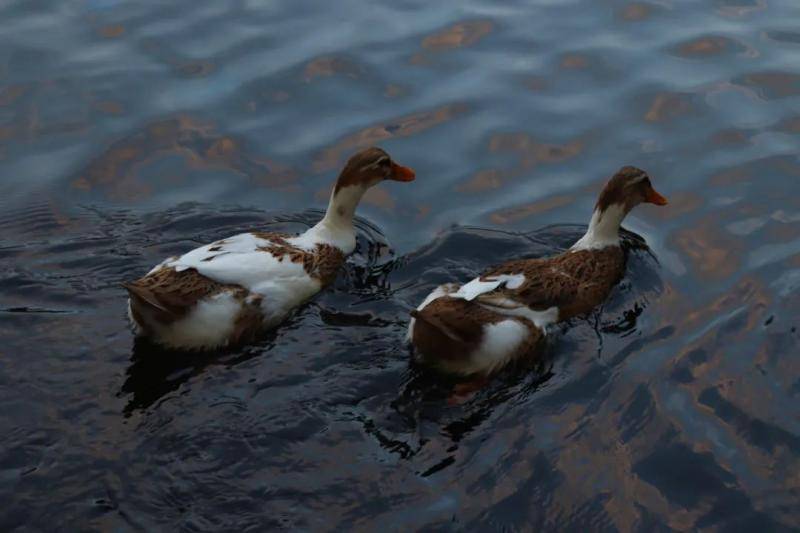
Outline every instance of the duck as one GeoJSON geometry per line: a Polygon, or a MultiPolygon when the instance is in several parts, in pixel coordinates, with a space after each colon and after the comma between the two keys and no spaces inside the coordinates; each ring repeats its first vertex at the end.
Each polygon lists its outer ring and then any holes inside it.
{"type": "Polygon", "coordinates": [[[642,169],[625,165],[609,179],[599,195],[586,233],[566,251],[553,257],[513,260],[490,268],[481,275],[462,285],[451,283],[436,287],[411,314],[407,334],[416,362],[454,376],[484,379],[514,361],[532,357],[541,349],[550,325],[586,314],[603,302],[625,273],[626,258],[620,242],[620,226],[627,214],[639,204],[667,205],[667,199],[653,188],[650,176],[642,169]]]}
{"type": "Polygon", "coordinates": [[[371,147],[360,151],[349,158],[335,182],[324,217],[315,226],[296,236],[276,232],[254,231],[238,234],[191,250],[182,255],[167,258],[138,280],[122,283],[128,294],[128,315],[136,336],[145,337],[166,348],[181,350],[211,350],[252,340],[262,332],[278,326],[296,309],[334,281],[340,267],[357,246],[353,219],[356,208],[368,188],[387,180],[410,182],[415,179],[415,171],[394,161],[387,152],[377,147],[371,147]]]}

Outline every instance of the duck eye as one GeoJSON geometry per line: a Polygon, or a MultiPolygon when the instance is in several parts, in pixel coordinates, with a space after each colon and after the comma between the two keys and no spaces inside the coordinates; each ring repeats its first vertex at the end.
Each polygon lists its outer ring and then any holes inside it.
{"type": "Polygon", "coordinates": [[[378,161],[378,165],[385,168],[389,166],[390,166],[390,162],[389,158],[383,158],[378,161]]]}

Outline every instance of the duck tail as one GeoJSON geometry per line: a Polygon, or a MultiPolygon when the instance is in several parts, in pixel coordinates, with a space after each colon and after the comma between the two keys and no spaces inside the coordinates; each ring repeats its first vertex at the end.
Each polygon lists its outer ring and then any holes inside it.
{"type": "Polygon", "coordinates": [[[129,307],[131,320],[145,332],[152,331],[155,324],[159,323],[172,322],[175,318],[174,313],[161,303],[156,296],[151,291],[135,282],[125,282],[121,284],[127,291],[129,295],[129,307]]]}
{"type": "Polygon", "coordinates": [[[455,342],[463,343],[467,341],[442,320],[434,316],[429,313],[425,313],[424,308],[422,311],[415,309],[410,312],[410,313],[413,318],[427,325],[427,327],[435,329],[439,334],[455,342]]]}

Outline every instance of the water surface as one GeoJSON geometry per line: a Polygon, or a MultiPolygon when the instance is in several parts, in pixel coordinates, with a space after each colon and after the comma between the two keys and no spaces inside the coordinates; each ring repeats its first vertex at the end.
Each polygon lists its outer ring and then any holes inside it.
{"type": "Polygon", "coordinates": [[[800,334],[796,320],[800,309],[800,10],[793,0],[452,2],[220,2],[177,0],[166,4],[107,0],[27,1],[0,1],[0,400],[0,528],[102,530],[339,530],[364,529],[644,531],[665,530],[779,531],[800,528],[800,334]],[[138,277],[164,257],[249,228],[300,231],[320,218],[334,176],[351,152],[375,143],[418,172],[414,184],[387,183],[370,192],[359,210],[359,248],[335,283],[282,327],[253,346],[201,357],[178,357],[133,339],[125,321],[123,280],[138,277]],[[549,255],[565,248],[582,233],[603,180],[624,163],[644,167],[670,201],[668,208],[640,207],[625,226],[647,241],[649,252],[632,236],[627,276],[600,311],[556,330],[542,359],[506,372],[463,402],[452,401],[450,385],[411,365],[403,339],[409,310],[440,282],[466,279],[502,259],[549,255]]]}

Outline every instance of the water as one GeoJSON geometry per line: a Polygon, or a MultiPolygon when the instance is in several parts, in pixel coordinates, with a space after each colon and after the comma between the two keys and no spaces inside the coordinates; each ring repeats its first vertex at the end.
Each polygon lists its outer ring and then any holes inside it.
{"type": "Polygon", "coordinates": [[[779,531],[800,528],[800,348],[800,160],[800,10],[794,0],[456,2],[209,2],[39,1],[0,1],[0,438],[0,529],[51,530],[349,530],[669,530],[779,531]],[[122,280],[137,278],[163,257],[248,228],[302,229],[318,219],[336,171],[349,154],[367,144],[378,144],[418,173],[413,185],[389,183],[370,193],[359,211],[359,247],[335,284],[281,328],[253,346],[203,357],[179,357],[133,340],[125,321],[122,280]],[[412,366],[402,341],[409,309],[440,281],[463,280],[505,258],[554,254],[580,235],[603,180],[623,163],[644,167],[670,201],[668,208],[640,207],[625,223],[651,247],[632,246],[627,276],[601,311],[556,330],[542,359],[503,374],[465,401],[453,401],[450,384],[412,366]]]}

